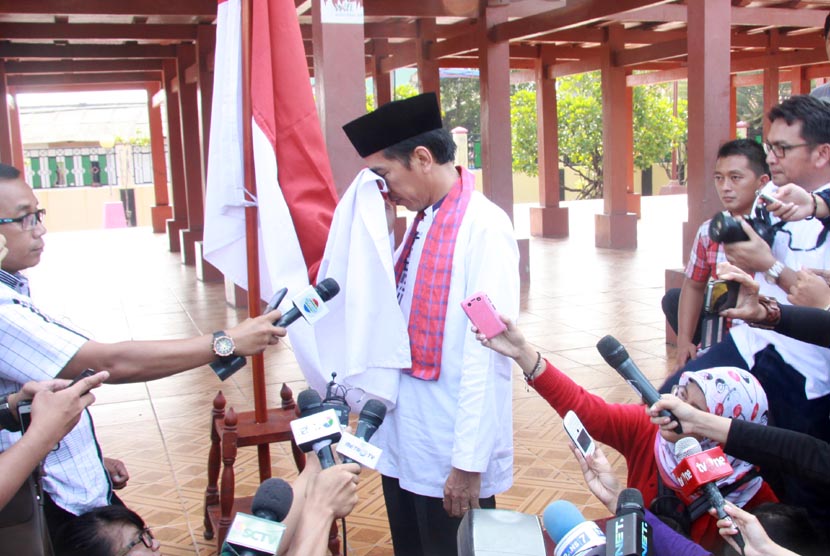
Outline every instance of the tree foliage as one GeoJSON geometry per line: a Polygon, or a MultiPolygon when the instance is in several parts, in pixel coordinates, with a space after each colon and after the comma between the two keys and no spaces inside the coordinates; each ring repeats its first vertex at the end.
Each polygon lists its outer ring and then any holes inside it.
{"type": "MultiPolygon", "coordinates": [[[[409,83],[404,83],[396,86],[392,100],[400,100],[416,96],[419,92],[418,88],[414,85],[409,83]]],[[[375,101],[374,95],[370,93],[366,98],[366,109],[367,113],[372,111],[377,108],[375,101]]]]}
{"type": "MultiPolygon", "coordinates": [[[[603,173],[602,130],[602,102],[600,78],[598,72],[592,72],[557,79],[558,143],[561,163],[575,172],[581,179],[580,187],[566,187],[566,189],[577,193],[577,198],[597,198],[602,196],[603,173]]],[[[664,86],[636,87],[634,93],[634,165],[642,170],[669,157],[672,147],[682,143],[685,133],[685,118],[673,115],[672,98],[664,86]]],[[[517,91],[511,100],[514,170],[536,175],[538,168],[536,133],[535,91],[517,91]]],[[[622,144],[614,148],[626,148],[622,144]]]]}

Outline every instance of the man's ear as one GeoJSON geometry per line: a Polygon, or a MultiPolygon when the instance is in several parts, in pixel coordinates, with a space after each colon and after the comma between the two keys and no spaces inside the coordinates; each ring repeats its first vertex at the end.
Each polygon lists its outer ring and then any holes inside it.
{"type": "Polygon", "coordinates": [[[424,146],[417,146],[412,153],[412,163],[418,168],[425,172],[429,171],[434,163],[434,159],[431,151],[424,146]]]}
{"type": "Polygon", "coordinates": [[[815,163],[817,168],[822,168],[827,167],[830,163],[830,144],[824,143],[819,145],[814,149],[814,153],[816,153],[816,159],[815,163]]]}
{"type": "Polygon", "coordinates": [[[763,174],[759,177],[759,181],[760,185],[759,189],[765,185],[769,182],[771,178],[768,174],[763,174]]]}

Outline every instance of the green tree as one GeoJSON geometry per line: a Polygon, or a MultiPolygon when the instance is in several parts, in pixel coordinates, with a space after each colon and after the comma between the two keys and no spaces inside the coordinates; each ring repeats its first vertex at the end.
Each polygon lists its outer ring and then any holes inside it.
{"type": "MultiPolygon", "coordinates": [[[[557,79],[557,105],[559,150],[561,163],[575,172],[581,179],[580,187],[566,187],[568,191],[576,192],[579,199],[601,197],[603,180],[602,123],[602,102],[599,72],[592,72],[557,79]]],[[[685,120],[672,114],[672,98],[664,86],[636,87],[634,93],[634,165],[642,170],[670,156],[671,148],[681,142],[685,131],[685,120]]],[[[536,140],[536,127],[535,92],[521,90],[515,92],[511,101],[514,171],[523,171],[535,176],[538,168],[536,140]]]]}
{"type": "MultiPolygon", "coordinates": [[[[398,85],[395,89],[393,100],[401,100],[415,96],[420,93],[414,85],[407,83],[398,85]]],[[[369,93],[366,97],[366,111],[370,112],[376,109],[374,94],[369,93]]]]}
{"type": "Polygon", "coordinates": [[[468,130],[470,137],[478,137],[480,133],[480,87],[478,79],[458,77],[440,79],[441,101],[444,124],[447,129],[453,129],[460,126],[468,130]]]}

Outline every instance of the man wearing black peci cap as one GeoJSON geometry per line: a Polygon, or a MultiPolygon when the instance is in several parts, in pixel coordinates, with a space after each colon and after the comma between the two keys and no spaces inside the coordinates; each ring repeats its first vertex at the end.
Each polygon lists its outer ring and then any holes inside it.
{"type": "Polygon", "coordinates": [[[512,424],[511,361],[482,347],[476,340],[460,302],[476,292],[485,292],[502,314],[517,317],[519,296],[518,251],[511,223],[506,213],[475,190],[475,177],[465,168],[453,166],[455,146],[449,133],[443,129],[436,95],[429,93],[388,104],[345,125],[343,129],[368,167],[385,180],[390,204],[401,205],[417,213],[404,241],[395,254],[398,301],[408,327],[413,368],[403,369],[397,403],[372,440],[384,451],[377,468],[383,476],[383,486],[395,555],[456,555],[456,531],[465,512],[475,507],[495,507],[495,496],[512,485],[512,424]]]}

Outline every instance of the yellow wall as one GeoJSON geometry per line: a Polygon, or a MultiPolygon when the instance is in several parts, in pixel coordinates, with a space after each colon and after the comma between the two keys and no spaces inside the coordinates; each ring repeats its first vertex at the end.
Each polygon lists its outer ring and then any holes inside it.
{"type": "MultiPolygon", "coordinates": [[[[104,203],[120,201],[119,187],[102,186],[97,187],[55,188],[34,190],[41,207],[47,210],[45,221],[47,229],[51,231],[61,231],[99,229],[103,227],[104,203]]],[[[150,208],[155,202],[152,185],[134,187],[138,226],[152,226],[150,208]]]]}

